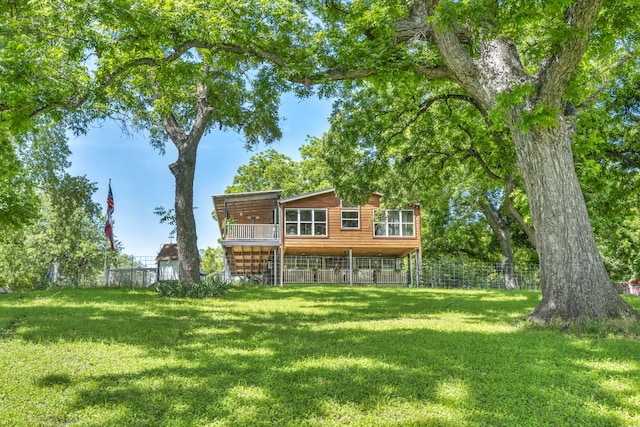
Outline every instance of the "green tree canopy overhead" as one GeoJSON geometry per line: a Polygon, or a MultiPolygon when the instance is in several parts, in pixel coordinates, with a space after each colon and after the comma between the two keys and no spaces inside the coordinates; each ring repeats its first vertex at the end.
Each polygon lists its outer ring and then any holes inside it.
{"type": "Polygon", "coordinates": [[[0,29],[0,112],[0,135],[6,137],[8,133],[15,135],[31,128],[33,119],[44,113],[58,114],[75,109],[84,103],[93,93],[90,65],[85,59],[97,43],[92,7],[85,2],[66,1],[64,5],[54,0],[39,0],[31,2],[1,2],[0,7],[0,18],[2,22],[0,29]]]}
{"type": "Polygon", "coordinates": [[[308,19],[297,4],[286,1],[240,3],[226,0],[186,2],[182,1],[166,2],[161,8],[155,2],[130,1],[106,6],[97,19],[108,42],[101,45],[97,57],[97,81],[111,81],[102,98],[110,114],[118,114],[131,119],[135,125],[148,132],[153,145],[163,151],[165,142],[171,141],[177,148],[179,158],[168,166],[176,179],[175,214],[181,281],[199,282],[199,258],[193,214],[193,184],[198,146],[203,136],[216,130],[235,131],[243,136],[248,148],[260,142],[270,143],[281,137],[278,110],[281,93],[291,87],[286,77],[289,68],[307,56],[306,46],[310,45],[308,19]]]}

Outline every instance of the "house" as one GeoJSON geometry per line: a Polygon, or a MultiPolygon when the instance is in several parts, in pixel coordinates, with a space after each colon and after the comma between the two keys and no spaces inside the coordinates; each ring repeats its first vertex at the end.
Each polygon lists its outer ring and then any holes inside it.
{"type": "Polygon", "coordinates": [[[212,198],[221,233],[226,265],[230,275],[248,277],[266,284],[313,283],[378,284],[414,285],[419,284],[420,246],[420,210],[418,204],[391,210],[381,210],[382,194],[374,193],[364,205],[357,206],[341,200],[333,188],[283,199],[281,190],[217,195],[212,198]]]}
{"type": "Polygon", "coordinates": [[[160,251],[156,257],[157,269],[157,282],[178,280],[179,276],[178,246],[177,244],[176,244],[164,244],[160,251]]]}

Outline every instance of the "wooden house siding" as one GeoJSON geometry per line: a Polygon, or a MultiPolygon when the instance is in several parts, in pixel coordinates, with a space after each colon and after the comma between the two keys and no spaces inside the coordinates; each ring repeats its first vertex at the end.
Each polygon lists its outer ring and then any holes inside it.
{"type": "Polygon", "coordinates": [[[289,236],[283,233],[282,246],[286,255],[318,254],[344,256],[351,250],[354,256],[405,256],[420,248],[420,226],[419,209],[415,207],[409,207],[405,209],[414,211],[414,237],[384,237],[374,236],[373,217],[374,213],[380,206],[380,195],[373,195],[366,204],[357,208],[348,207],[344,210],[359,210],[359,229],[346,229],[342,227],[342,209],[340,199],[336,197],[334,192],[330,192],[290,201],[281,201],[283,216],[287,209],[327,209],[327,236],[289,236]]]}

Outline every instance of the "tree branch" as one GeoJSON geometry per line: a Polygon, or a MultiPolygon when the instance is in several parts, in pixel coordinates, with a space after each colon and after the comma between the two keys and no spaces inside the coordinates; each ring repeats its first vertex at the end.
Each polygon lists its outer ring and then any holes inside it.
{"type": "MultiPolygon", "coordinates": [[[[467,52],[464,47],[459,35],[454,29],[440,28],[433,28],[433,37],[441,56],[453,79],[475,98],[480,101],[483,105],[488,106],[492,104],[492,100],[479,80],[480,72],[474,60],[467,52]]],[[[426,14],[426,16],[433,16],[440,0],[424,0],[422,6],[415,6],[411,8],[411,13],[426,14]]]]}
{"type": "MultiPolygon", "coordinates": [[[[591,108],[594,104],[598,102],[603,92],[610,88],[609,84],[613,78],[605,78],[599,89],[591,95],[579,105],[575,108],[583,111],[591,108]]],[[[636,58],[636,52],[628,52],[620,57],[616,63],[609,67],[603,72],[608,73],[618,68],[619,68],[630,60],[636,58]]]]}
{"type": "Polygon", "coordinates": [[[486,193],[482,193],[484,194],[479,198],[479,205],[495,234],[498,235],[502,229],[502,221],[500,217],[499,213],[495,208],[489,199],[486,193]]]}
{"type": "Polygon", "coordinates": [[[521,227],[527,236],[533,247],[537,247],[535,231],[534,228],[527,223],[522,215],[515,206],[513,201],[512,194],[515,188],[515,185],[512,172],[505,176],[505,192],[504,207],[506,211],[521,227]]]}
{"type": "Polygon", "coordinates": [[[560,46],[557,52],[544,63],[537,76],[538,86],[538,102],[551,107],[560,109],[563,96],[567,85],[583,56],[587,47],[589,34],[593,27],[604,0],[577,0],[566,10],[565,19],[567,29],[572,34],[568,40],[560,46]]]}
{"type": "Polygon", "coordinates": [[[483,170],[489,177],[493,179],[498,180],[502,179],[502,177],[493,172],[486,163],[479,152],[472,148],[467,149],[467,153],[477,161],[483,170]]]}

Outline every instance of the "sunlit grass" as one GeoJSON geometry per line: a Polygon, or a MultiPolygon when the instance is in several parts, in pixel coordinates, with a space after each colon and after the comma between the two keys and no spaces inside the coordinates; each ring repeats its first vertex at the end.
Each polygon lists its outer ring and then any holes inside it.
{"type": "MultiPolygon", "coordinates": [[[[638,326],[625,320],[606,332],[593,325],[573,335],[554,328],[524,327],[523,319],[537,304],[541,295],[533,292],[336,287],[301,287],[269,288],[234,288],[221,299],[189,300],[158,298],[151,289],[54,290],[0,296],[0,426],[66,425],[71,426],[143,426],[151,425],[226,426],[526,426],[555,425],[640,426],[640,343],[638,326]]],[[[640,299],[626,297],[638,310],[640,299]]]]}

